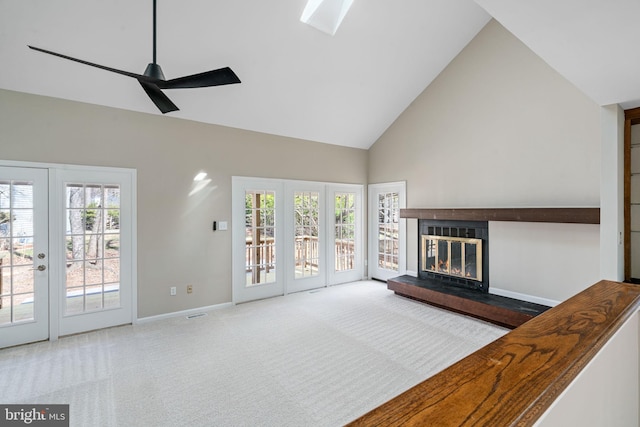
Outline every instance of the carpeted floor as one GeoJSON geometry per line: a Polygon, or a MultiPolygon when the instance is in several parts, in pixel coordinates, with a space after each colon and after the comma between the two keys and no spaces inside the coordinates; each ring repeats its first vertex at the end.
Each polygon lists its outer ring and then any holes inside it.
{"type": "Polygon", "coordinates": [[[71,426],[336,426],[343,425],[506,333],[505,329],[400,297],[387,290],[384,282],[364,281],[248,303],[210,312],[205,316],[189,319],[182,317],[133,326],[125,326],[63,338],[55,342],[45,342],[0,350],[0,403],[69,403],[71,426]]]}

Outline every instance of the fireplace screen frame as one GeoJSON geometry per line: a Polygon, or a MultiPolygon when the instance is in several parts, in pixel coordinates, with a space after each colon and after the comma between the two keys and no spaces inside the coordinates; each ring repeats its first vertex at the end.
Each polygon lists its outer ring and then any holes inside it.
{"type": "Polygon", "coordinates": [[[421,271],[436,273],[443,275],[481,282],[483,282],[483,240],[480,238],[469,238],[446,236],[421,234],[421,241],[422,248],[421,255],[421,271]],[[441,259],[439,252],[440,244],[435,244],[435,261],[432,266],[428,266],[428,260],[433,257],[429,257],[428,241],[434,241],[438,242],[443,241],[447,242],[446,269],[440,267],[436,267],[437,260],[441,259]],[[473,245],[475,248],[475,276],[467,275],[466,268],[466,245],[473,245]],[[451,248],[453,242],[460,243],[460,274],[452,272],[452,252],[451,248]]]}

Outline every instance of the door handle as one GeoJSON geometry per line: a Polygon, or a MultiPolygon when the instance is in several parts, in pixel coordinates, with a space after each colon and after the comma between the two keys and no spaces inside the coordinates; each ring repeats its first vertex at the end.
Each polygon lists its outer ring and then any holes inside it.
{"type": "Polygon", "coordinates": [[[38,265],[37,267],[29,269],[31,270],[35,270],[42,271],[46,270],[46,266],[44,265],[38,265]]]}

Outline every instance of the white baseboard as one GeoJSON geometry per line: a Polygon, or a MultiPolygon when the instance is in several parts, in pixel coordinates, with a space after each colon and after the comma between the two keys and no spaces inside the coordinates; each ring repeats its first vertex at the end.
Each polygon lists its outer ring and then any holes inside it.
{"type": "Polygon", "coordinates": [[[227,303],[225,303],[197,308],[168,313],[136,319],[135,324],[143,324],[165,319],[176,317],[187,316],[200,313],[218,310],[230,307],[234,305],[231,301],[227,303]]]}
{"type": "Polygon", "coordinates": [[[526,301],[534,303],[548,306],[553,307],[559,304],[560,301],[553,300],[520,293],[501,289],[489,286],[489,293],[501,296],[517,299],[522,301],[526,301]]]}
{"type": "Polygon", "coordinates": [[[414,277],[418,277],[418,273],[414,271],[407,270],[405,273],[407,275],[414,277]]]}

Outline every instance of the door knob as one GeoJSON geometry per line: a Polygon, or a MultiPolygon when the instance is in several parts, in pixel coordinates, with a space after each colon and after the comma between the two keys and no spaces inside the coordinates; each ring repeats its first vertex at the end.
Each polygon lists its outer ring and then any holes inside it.
{"type": "Polygon", "coordinates": [[[39,265],[35,268],[30,269],[33,270],[43,271],[46,270],[46,266],[44,265],[39,265]]]}

